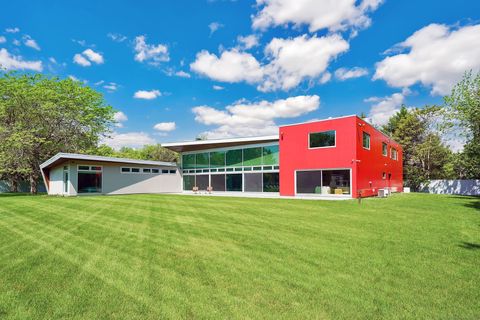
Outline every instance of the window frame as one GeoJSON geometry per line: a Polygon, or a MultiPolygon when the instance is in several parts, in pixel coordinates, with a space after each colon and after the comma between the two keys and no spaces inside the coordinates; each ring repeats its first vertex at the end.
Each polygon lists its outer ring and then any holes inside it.
{"type": "Polygon", "coordinates": [[[398,161],[398,150],[396,148],[392,147],[390,147],[390,158],[393,160],[398,161]],[[394,154],[395,152],[395,157],[393,156],[394,154]]]}
{"type": "Polygon", "coordinates": [[[367,150],[371,150],[371,136],[368,132],[364,131],[362,131],[362,145],[363,149],[367,150]],[[365,135],[368,136],[368,147],[365,147],[364,143],[364,139],[365,135]]]}
{"type": "Polygon", "coordinates": [[[99,165],[92,165],[82,164],[78,164],[77,167],[77,172],[102,172],[103,174],[103,166],[99,165]],[[99,170],[92,170],[92,167],[97,167],[101,169],[99,170]],[[80,169],[80,167],[87,167],[90,169],[80,169]]]}
{"type": "Polygon", "coordinates": [[[308,148],[309,150],[316,149],[335,148],[336,146],[336,130],[323,130],[325,131],[309,132],[308,135],[308,148]],[[323,146],[315,147],[311,147],[311,135],[313,134],[324,133],[326,132],[334,132],[334,145],[330,146],[323,146]]]}
{"type": "Polygon", "coordinates": [[[386,142],[382,142],[382,156],[387,157],[388,157],[388,144],[386,142]],[[385,153],[384,150],[384,146],[385,148],[385,153]]]}

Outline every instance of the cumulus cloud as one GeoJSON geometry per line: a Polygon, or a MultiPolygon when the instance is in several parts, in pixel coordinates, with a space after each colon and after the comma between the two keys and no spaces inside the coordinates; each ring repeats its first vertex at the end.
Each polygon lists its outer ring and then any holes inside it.
{"type": "Polygon", "coordinates": [[[125,125],[122,124],[128,120],[128,118],[125,113],[124,113],[120,111],[118,113],[117,111],[114,115],[115,126],[121,128],[125,125]]]}
{"type": "Polygon", "coordinates": [[[373,104],[368,115],[368,121],[373,124],[378,125],[383,125],[387,123],[390,117],[399,111],[401,106],[404,105],[405,97],[411,93],[409,89],[403,89],[401,93],[395,93],[389,96],[385,97],[372,97],[365,99],[365,102],[369,102],[373,104]]]}
{"type": "Polygon", "coordinates": [[[213,22],[208,25],[208,26],[210,30],[210,36],[223,26],[224,25],[218,22],[213,22]]]}
{"type": "Polygon", "coordinates": [[[260,91],[288,90],[297,86],[304,80],[308,79],[312,80],[317,78],[325,80],[329,75],[324,75],[330,62],[340,54],[349,49],[349,44],[338,33],[321,37],[309,37],[305,35],[290,39],[281,39],[275,38],[265,47],[265,55],[268,62],[263,65],[250,53],[240,51],[236,48],[224,51],[219,57],[205,50],[198,53],[195,61],[190,65],[192,70],[214,80],[231,83],[244,81],[251,84],[257,84],[260,91]]]}
{"type": "Polygon", "coordinates": [[[323,29],[327,29],[333,32],[348,29],[357,30],[365,28],[371,24],[371,20],[368,16],[369,13],[377,9],[383,0],[365,0],[361,1],[347,0],[256,0],[260,10],[253,18],[252,25],[254,29],[266,30],[268,27],[292,24],[295,26],[307,25],[311,33],[323,29]]]}
{"type": "Polygon", "coordinates": [[[471,70],[480,71],[480,24],[455,28],[439,24],[431,24],[417,31],[403,42],[387,52],[398,52],[386,58],[376,64],[376,70],[373,79],[384,79],[391,87],[407,87],[419,82],[425,86],[431,88],[431,95],[444,95],[449,93],[453,85],[461,78],[465,71],[471,70]]]}
{"type": "Polygon", "coordinates": [[[0,67],[9,70],[30,70],[40,72],[44,69],[43,68],[42,61],[37,60],[35,61],[24,60],[21,56],[16,56],[9,53],[6,49],[2,48],[0,51],[0,67]]]}
{"type": "Polygon", "coordinates": [[[175,71],[175,76],[186,78],[190,78],[191,76],[190,74],[184,71],[177,71],[176,73],[175,71]]]}
{"type": "Polygon", "coordinates": [[[106,138],[102,139],[101,143],[106,144],[115,149],[118,150],[124,147],[140,148],[146,145],[151,144],[155,144],[156,142],[150,135],[144,132],[136,132],[120,133],[114,132],[111,136],[106,138]]]}
{"type": "Polygon", "coordinates": [[[349,43],[337,34],[321,37],[308,37],[305,35],[290,39],[282,39],[274,38],[267,46],[265,50],[266,55],[270,60],[269,64],[265,66],[265,77],[264,82],[258,87],[262,91],[271,91],[279,89],[287,90],[296,87],[305,79],[313,79],[321,76],[326,70],[331,60],[349,49],[349,43]]]}
{"type": "Polygon", "coordinates": [[[151,100],[161,96],[161,92],[158,90],[152,90],[148,91],[144,90],[140,90],[136,92],[135,91],[134,98],[141,99],[151,100]]]}
{"type": "Polygon", "coordinates": [[[250,49],[259,45],[259,40],[257,35],[251,34],[252,35],[244,36],[239,36],[238,35],[237,40],[241,49],[246,49],[246,50],[250,49]]]}
{"type": "Polygon", "coordinates": [[[166,45],[160,44],[155,45],[146,43],[146,37],[143,35],[135,37],[135,45],[134,49],[135,51],[135,55],[134,60],[140,62],[145,62],[149,64],[157,66],[162,62],[170,61],[168,49],[166,45]]]}
{"type": "Polygon", "coordinates": [[[250,53],[241,52],[236,49],[233,49],[229,51],[223,51],[219,58],[214,54],[212,54],[205,50],[197,53],[195,61],[189,66],[193,71],[206,76],[212,79],[224,82],[238,82],[245,81],[248,83],[252,83],[259,82],[262,78],[263,72],[259,62],[250,53]]]}
{"type": "Polygon", "coordinates": [[[24,43],[25,45],[38,51],[42,50],[41,49],[37,42],[28,35],[26,35],[23,37],[24,43]]]}
{"type": "Polygon", "coordinates": [[[176,129],[176,123],[174,122],[163,122],[155,124],[153,128],[158,131],[164,132],[168,132],[172,131],[176,129]]]}
{"type": "Polygon", "coordinates": [[[6,28],[5,31],[7,33],[17,33],[21,30],[17,27],[13,27],[11,28],[6,28]]]}
{"type": "Polygon", "coordinates": [[[0,36],[0,44],[3,43],[7,42],[6,41],[6,38],[4,36],[0,36]]]}
{"type": "Polygon", "coordinates": [[[92,63],[98,64],[102,64],[104,63],[104,59],[102,55],[100,53],[96,52],[89,48],[85,50],[81,53],[75,54],[73,58],[73,62],[77,64],[82,66],[87,67],[92,65],[92,63]]]}
{"type": "Polygon", "coordinates": [[[271,102],[265,100],[253,103],[241,101],[228,106],[223,111],[209,106],[197,106],[192,109],[195,115],[196,121],[205,125],[213,125],[218,127],[204,133],[210,138],[226,137],[231,136],[247,136],[273,134],[278,133],[278,128],[274,121],[275,119],[296,117],[318,109],[320,102],[319,96],[315,95],[309,96],[298,96],[285,99],[281,99],[271,102]]]}
{"type": "Polygon", "coordinates": [[[344,81],[349,79],[356,78],[368,75],[368,71],[366,68],[354,67],[350,69],[344,68],[340,68],[335,71],[335,77],[339,80],[344,81]]]}

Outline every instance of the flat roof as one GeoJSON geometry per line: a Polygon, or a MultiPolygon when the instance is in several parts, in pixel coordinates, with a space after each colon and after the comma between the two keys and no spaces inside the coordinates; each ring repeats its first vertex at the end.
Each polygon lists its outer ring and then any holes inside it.
{"type": "Polygon", "coordinates": [[[112,157],[89,155],[70,153],[59,153],[57,154],[40,165],[41,170],[42,169],[54,166],[59,164],[67,160],[78,160],[87,161],[106,162],[115,163],[136,164],[143,165],[164,166],[175,167],[178,165],[174,162],[170,162],[154,161],[123,158],[112,157]]]}
{"type": "Polygon", "coordinates": [[[218,139],[204,140],[188,141],[172,143],[165,143],[161,144],[161,146],[177,152],[184,152],[201,150],[225,147],[247,145],[252,144],[274,142],[279,142],[279,135],[271,135],[269,136],[248,137],[234,138],[218,139]]]}

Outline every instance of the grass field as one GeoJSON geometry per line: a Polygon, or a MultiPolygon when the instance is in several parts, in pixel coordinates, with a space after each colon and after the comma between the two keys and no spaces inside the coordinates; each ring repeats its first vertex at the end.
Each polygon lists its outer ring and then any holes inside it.
{"type": "Polygon", "coordinates": [[[68,198],[0,195],[0,319],[101,319],[220,318],[227,319],[264,318],[373,319],[396,318],[427,319],[480,319],[480,198],[418,194],[400,194],[387,199],[365,199],[360,206],[356,201],[317,201],[160,195],[106,196],[68,198]]]}

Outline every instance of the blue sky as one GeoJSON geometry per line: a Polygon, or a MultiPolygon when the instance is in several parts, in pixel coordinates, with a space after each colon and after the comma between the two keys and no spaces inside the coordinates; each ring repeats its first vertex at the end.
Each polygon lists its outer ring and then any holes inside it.
{"type": "Polygon", "coordinates": [[[335,1],[287,0],[231,1],[224,0],[174,1],[50,1],[46,2],[17,0],[4,3],[0,14],[0,63],[4,68],[36,72],[77,79],[104,93],[106,101],[118,111],[119,124],[106,142],[114,147],[137,146],[148,143],[194,139],[200,133],[212,138],[274,134],[278,125],[364,112],[374,124],[381,124],[403,104],[410,106],[441,103],[442,97],[467,69],[480,70],[480,1],[419,1],[341,0],[335,1]]]}

